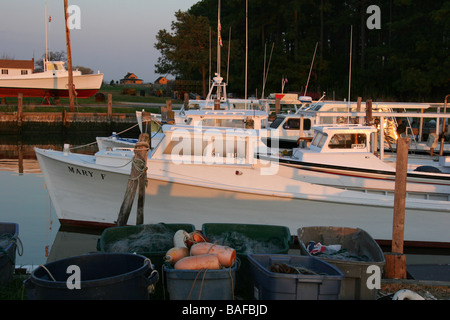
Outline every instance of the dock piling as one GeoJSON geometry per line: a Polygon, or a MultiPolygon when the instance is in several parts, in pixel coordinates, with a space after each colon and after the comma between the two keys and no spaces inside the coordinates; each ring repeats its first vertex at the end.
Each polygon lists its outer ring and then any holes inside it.
{"type": "Polygon", "coordinates": [[[394,205],[392,244],[392,252],[384,254],[386,262],[385,267],[385,277],[395,279],[406,279],[406,257],[403,253],[404,245],[405,206],[406,198],[407,167],[408,155],[409,138],[404,138],[400,136],[397,141],[396,179],[395,182],[394,205]]]}
{"type": "Polygon", "coordinates": [[[138,191],[138,204],[136,221],[136,225],[143,224],[143,210],[145,195],[145,190],[147,179],[147,153],[148,155],[150,136],[146,132],[139,135],[139,140],[136,144],[135,149],[135,155],[132,161],[132,167],[125,194],[120,210],[117,221],[117,226],[123,226],[127,224],[137,189],[138,191]]]}

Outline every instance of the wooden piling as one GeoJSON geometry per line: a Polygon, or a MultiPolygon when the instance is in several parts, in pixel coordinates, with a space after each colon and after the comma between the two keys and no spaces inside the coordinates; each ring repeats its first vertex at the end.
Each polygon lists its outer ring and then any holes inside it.
{"type": "Polygon", "coordinates": [[[23,108],[23,95],[24,94],[20,93],[18,95],[18,106],[17,119],[17,123],[20,128],[22,126],[23,108]]]}
{"type": "Polygon", "coordinates": [[[366,103],[366,123],[370,125],[371,124],[373,119],[372,116],[372,100],[367,100],[366,103]]]}
{"type": "MultiPolygon", "coordinates": [[[[358,97],[357,100],[357,112],[360,112],[361,110],[362,97],[358,97]]],[[[360,121],[358,117],[357,117],[355,121],[357,121],[354,123],[359,123],[359,121],[360,121]]]]}
{"type": "Polygon", "coordinates": [[[168,100],[166,100],[167,116],[167,123],[170,124],[175,124],[175,115],[173,111],[172,110],[172,100],[170,99],[168,100]]]}
{"type": "Polygon", "coordinates": [[[214,99],[214,110],[220,110],[220,100],[216,99],[215,101],[214,99]]]}
{"type": "Polygon", "coordinates": [[[108,93],[108,100],[107,113],[108,119],[111,119],[112,115],[112,94],[110,93],[108,93]]]}
{"type": "Polygon", "coordinates": [[[64,0],[65,23],[66,37],[67,56],[68,74],[68,84],[69,100],[70,112],[74,112],[75,110],[74,105],[75,97],[75,89],[73,81],[73,80],[72,58],[71,53],[70,32],[68,22],[69,17],[68,8],[68,0],[64,0]]]}
{"type": "Polygon", "coordinates": [[[135,155],[133,158],[131,171],[123,201],[120,210],[117,221],[117,226],[123,226],[127,224],[129,216],[137,190],[138,190],[138,204],[136,221],[136,225],[143,224],[143,211],[145,195],[145,190],[147,179],[147,153],[148,155],[150,136],[146,132],[139,135],[139,140],[135,146],[135,155]]]}
{"type": "Polygon", "coordinates": [[[406,279],[406,259],[403,253],[404,245],[405,206],[406,198],[407,167],[408,157],[409,138],[399,137],[397,141],[396,179],[395,183],[394,202],[393,227],[392,240],[392,252],[385,254],[386,263],[385,266],[385,276],[390,278],[399,279],[406,279]]]}
{"type": "Polygon", "coordinates": [[[275,101],[275,110],[276,114],[279,114],[281,111],[281,102],[280,98],[276,98],[275,101]]]}

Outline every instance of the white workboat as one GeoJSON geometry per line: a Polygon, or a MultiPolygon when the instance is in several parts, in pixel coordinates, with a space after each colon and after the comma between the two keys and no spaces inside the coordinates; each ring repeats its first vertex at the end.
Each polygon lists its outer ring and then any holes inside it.
{"type": "MultiPolygon", "coordinates": [[[[19,75],[0,75],[0,97],[16,97],[20,92],[25,97],[40,97],[44,98],[57,97],[61,98],[69,96],[68,84],[69,72],[65,69],[63,61],[44,61],[45,68],[43,72],[19,75]]],[[[103,79],[103,74],[82,74],[81,71],[75,70],[72,72],[74,89],[77,98],[88,98],[97,93],[101,86],[103,79]]]]}
{"type": "MultiPolygon", "coordinates": [[[[298,227],[318,225],[360,227],[377,239],[392,239],[393,195],[375,194],[352,191],[305,182],[298,178],[298,169],[258,159],[254,156],[260,145],[260,139],[255,130],[204,127],[200,129],[193,127],[164,125],[164,137],[160,144],[149,153],[144,212],[144,223],[192,223],[199,229],[204,222],[245,223],[287,225],[294,235],[298,227]]],[[[126,150],[102,150],[94,155],[71,154],[68,149],[63,151],[35,149],[36,154],[45,179],[46,185],[57,215],[62,224],[104,227],[115,225],[130,175],[134,152],[126,150]]],[[[448,201],[439,200],[406,198],[406,221],[405,240],[449,242],[448,227],[450,208],[448,201]]],[[[135,210],[132,210],[128,223],[135,224],[136,218],[135,210]]]]}
{"type": "MultiPolygon", "coordinates": [[[[316,126],[312,128],[315,134],[310,145],[301,147],[293,148],[291,153],[283,155],[283,154],[260,155],[261,159],[276,161],[283,165],[298,169],[297,174],[299,180],[317,184],[376,193],[394,193],[395,188],[396,162],[391,159],[384,161],[375,155],[377,129],[371,126],[355,125],[330,125],[316,126]]],[[[444,161],[438,162],[429,157],[412,157],[408,159],[407,198],[450,200],[450,165],[444,161]]]]}

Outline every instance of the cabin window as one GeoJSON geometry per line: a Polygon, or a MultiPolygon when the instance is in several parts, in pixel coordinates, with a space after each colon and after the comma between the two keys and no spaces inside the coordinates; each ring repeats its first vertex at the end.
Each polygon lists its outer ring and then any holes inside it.
{"type": "Polygon", "coordinates": [[[271,128],[278,128],[280,124],[284,121],[284,118],[282,117],[277,117],[270,125],[271,128]]]}
{"type": "Polygon", "coordinates": [[[309,119],[304,119],[303,122],[303,129],[306,130],[310,130],[311,128],[311,120],[309,119]]]}
{"type": "Polygon", "coordinates": [[[8,73],[8,69],[2,69],[1,72],[1,74],[3,74],[7,75],[8,73]]]}
{"type": "Polygon", "coordinates": [[[241,163],[245,161],[246,155],[246,151],[248,148],[248,141],[246,138],[234,137],[223,137],[219,132],[217,136],[213,135],[209,136],[207,135],[200,137],[182,136],[170,141],[163,153],[165,155],[170,155],[174,161],[190,161],[193,157],[198,160],[209,162],[224,163],[234,162],[241,163]]]}
{"type": "Polygon", "coordinates": [[[328,136],[326,133],[318,132],[314,137],[311,143],[311,145],[313,145],[320,148],[323,146],[328,136]]]}
{"type": "Polygon", "coordinates": [[[21,75],[27,75],[28,74],[28,70],[21,70],[21,75]]]}
{"type": "Polygon", "coordinates": [[[290,118],[289,117],[283,126],[284,129],[291,130],[297,129],[297,131],[300,127],[300,119],[290,118]]]}
{"type": "MultiPolygon", "coordinates": [[[[300,128],[300,118],[288,118],[288,119],[283,126],[284,129],[289,130],[299,130],[300,128]]],[[[309,119],[303,119],[303,130],[310,130],[311,128],[311,120],[309,119]]]]}
{"type": "Polygon", "coordinates": [[[202,122],[202,126],[217,127],[221,127],[240,128],[244,128],[245,124],[244,120],[240,119],[203,119],[202,122]]]}
{"type": "Polygon", "coordinates": [[[342,133],[338,134],[334,134],[330,140],[329,147],[331,149],[362,149],[366,147],[367,139],[366,134],[356,133],[342,133]]]}

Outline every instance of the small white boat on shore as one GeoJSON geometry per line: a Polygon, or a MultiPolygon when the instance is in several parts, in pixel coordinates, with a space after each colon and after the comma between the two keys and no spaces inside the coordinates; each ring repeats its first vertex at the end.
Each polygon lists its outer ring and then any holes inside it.
{"type": "MultiPolygon", "coordinates": [[[[0,75],[0,97],[17,97],[20,92],[25,97],[32,97],[49,98],[54,97],[65,98],[69,97],[68,82],[69,73],[64,66],[64,61],[44,61],[45,68],[43,72],[39,72],[20,75],[0,75]]],[[[75,93],[77,98],[88,98],[97,93],[101,86],[103,79],[103,74],[82,74],[81,71],[73,70],[73,82],[75,93]]]]}

